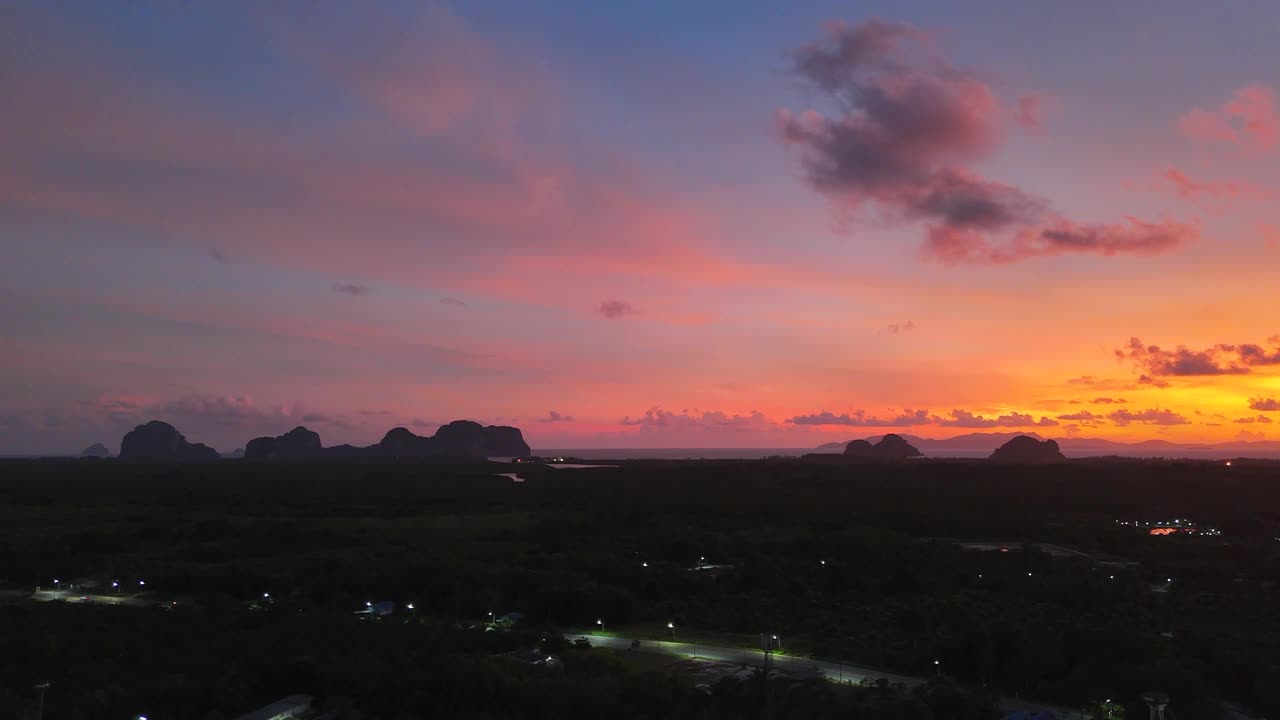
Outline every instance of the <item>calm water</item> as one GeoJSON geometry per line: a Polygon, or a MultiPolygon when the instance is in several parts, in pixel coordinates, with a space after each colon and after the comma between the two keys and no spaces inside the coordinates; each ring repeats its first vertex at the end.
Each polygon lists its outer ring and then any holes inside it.
{"type": "Polygon", "coordinates": [[[667,459],[671,460],[694,459],[760,459],[771,456],[798,456],[808,453],[817,452],[812,448],[641,448],[609,449],[595,448],[591,449],[535,449],[532,454],[540,456],[563,456],[586,460],[630,459],[667,459]]]}

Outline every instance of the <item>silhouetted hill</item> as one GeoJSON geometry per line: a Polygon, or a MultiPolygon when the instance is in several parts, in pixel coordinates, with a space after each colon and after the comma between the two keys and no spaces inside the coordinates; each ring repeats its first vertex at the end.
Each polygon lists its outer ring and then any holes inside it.
{"type": "MultiPolygon", "coordinates": [[[[1076,437],[1072,438],[1055,438],[1060,450],[1071,457],[1097,457],[1104,456],[1177,458],[1182,457],[1222,458],[1231,457],[1280,457],[1280,441],[1231,441],[1219,443],[1174,443],[1164,440],[1151,440],[1129,443],[1097,438],[1076,437]]],[[[999,447],[1016,437],[1023,436],[1041,440],[1047,439],[1036,433],[974,432],[943,438],[929,439],[906,434],[901,437],[931,457],[974,457],[987,456],[999,447]]],[[[827,451],[844,448],[847,443],[826,443],[817,449],[827,451]]],[[[866,437],[866,442],[877,443],[883,436],[866,437]]]]}
{"type": "Polygon", "coordinates": [[[1066,460],[1059,448],[1058,443],[1053,440],[1045,440],[1041,441],[1029,436],[1023,435],[1014,438],[995,450],[990,457],[991,461],[1009,463],[1028,464],[1062,462],[1066,460]]]}
{"type": "Polygon", "coordinates": [[[402,426],[388,432],[378,444],[370,447],[378,456],[399,459],[411,459],[437,456],[460,457],[509,457],[530,455],[531,451],[518,428],[506,426],[483,426],[478,423],[463,420],[451,422],[439,428],[433,437],[418,436],[402,426]]]}
{"type": "Polygon", "coordinates": [[[120,459],[129,460],[210,460],[219,458],[217,451],[203,444],[191,444],[173,426],[160,421],[151,421],[143,425],[138,425],[124,436],[121,443],[120,459]]]}
{"type": "Polygon", "coordinates": [[[921,452],[901,436],[894,434],[889,434],[884,436],[874,445],[865,440],[857,440],[849,442],[843,454],[843,459],[857,461],[889,462],[906,460],[910,458],[923,456],[921,452]]]}
{"type": "Polygon", "coordinates": [[[95,443],[85,449],[80,453],[81,457],[90,457],[103,458],[111,456],[108,448],[101,443],[95,443]]]}
{"type": "Polygon", "coordinates": [[[301,426],[281,436],[255,438],[245,447],[245,458],[250,460],[315,458],[355,458],[385,460],[417,460],[433,458],[477,458],[527,456],[531,451],[518,428],[505,426],[485,426],[469,421],[455,421],[443,426],[431,437],[420,436],[403,427],[392,428],[377,444],[365,447],[343,445],[326,448],[322,446],[319,435],[301,426]]]}
{"type": "Polygon", "coordinates": [[[319,455],[322,449],[320,438],[318,434],[302,426],[298,426],[283,435],[275,437],[261,437],[251,440],[246,446],[244,452],[245,459],[296,458],[313,457],[319,455]]]}

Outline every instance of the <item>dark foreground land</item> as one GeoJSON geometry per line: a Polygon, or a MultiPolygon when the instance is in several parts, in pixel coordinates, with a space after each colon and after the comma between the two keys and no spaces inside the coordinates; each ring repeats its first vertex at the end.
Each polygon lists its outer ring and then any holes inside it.
{"type": "Polygon", "coordinates": [[[827,466],[790,461],[625,463],[622,467],[578,470],[521,467],[522,484],[496,475],[514,468],[483,463],[448,466],[236,461],[162,465],[104,461],[0,462],[0,686],[0,719],[34,711],[34,684],[47,680],[46,718],[229,718],[288,694],[309,693],[336,717],[673,718],[767,717],[767,694],[759,672],[711,681],[654,655],[568,643],[585,629],[653,641],[675,630],[680,641],[730,645],[764,632],[779,634],[785,651],[929,679],[918,688],[850,687],[798,675],[774,684],[775,717],[990,719],[997,697],[1021,696],[1077,709],[1110,698],[1145,718],[1139,694],[1156,688],[1170,693],[1175,718],[1217,718],[1225,698],[1260,716],[1280,716],[1280,465],[1268,463],[1080,462],[1044,467],[1000,467],[978,462],[932,462],[895,466],[827,466]],[[51,586],[95,580],[90,597],[136,597],[135,602],[32,602],[33,588],[51,586]],[[530,666],[501,653],[531,646],[563,660],[562,671],[530,666]],[[1143,522],[1188,519],[1199,532],[1153,536],[1143,522]],[[392,613],[370,620],[354,612],[384,600],[398,603],[392,613]],[[524,616],[512,626],[488,622],[513,610],[524,616]]]}

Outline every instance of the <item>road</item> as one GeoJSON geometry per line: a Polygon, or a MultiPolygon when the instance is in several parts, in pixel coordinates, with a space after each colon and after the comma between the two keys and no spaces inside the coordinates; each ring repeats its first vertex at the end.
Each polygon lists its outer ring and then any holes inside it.
{"type": "Polygon", "coordinates": [[[45,602],[50,601],[62,601],[70,603],[83,603],[148,607],[163,605],[163,603],[152,599],[144,598],[134,595],[109,595],[78,593],[61,590],[39,589],[30,594],[32,600],[45,602]]]}
{"type": "MultiPolygon", "coordinates": [[[[816,674],[834,682],[846,682],[859,683],[865,680],[886,679],[891,683],[912,687],[925,683],[927,678],[889,673],[856,665],[832,662],[782,654],[773,654],[773,665],[777,669],[797,674],[816,674]]],[[[642,652],[687,657],[693,657],[720,662],[753,666],[764,666],[764,653],[758,650],[666,641],[642,640],[638,649],[642,652]]],[[[1089,719],[1079,709],[1075,710],[1025,701],[1013,698],[999,698],[997,704],[1000,710],[1007,713],[1017,711],[1052,711],[1061,720],[1089,719]]],[[[586,637],[593,646],[625,650],[631,647],[632,639],[586,633],[571,634],[567,638],[586,637]]]]}

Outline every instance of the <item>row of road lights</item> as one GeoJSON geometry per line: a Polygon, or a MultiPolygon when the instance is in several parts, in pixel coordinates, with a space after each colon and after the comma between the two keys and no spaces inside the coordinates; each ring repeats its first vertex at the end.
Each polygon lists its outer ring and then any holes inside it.
{"type": "MultiPolygon", "coordinates": [[[[119,580],[113,580],[111,584],[113,591],[118,591],[120,586],[119,580]]],[[[53,581],[56,590],[60,590],[60,579],[54,577],[53,581]]],[[[145,580],[139,579],[137,583],[140,589],[146,586],[145,580]]]]}

